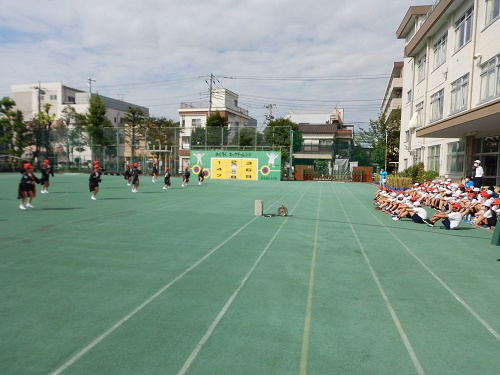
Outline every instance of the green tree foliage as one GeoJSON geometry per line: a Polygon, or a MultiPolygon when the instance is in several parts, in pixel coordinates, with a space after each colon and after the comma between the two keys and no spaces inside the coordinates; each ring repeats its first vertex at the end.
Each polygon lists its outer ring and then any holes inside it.
{"type": "Polygon", "coordinates": [[[242,147],[255,147],[255,145],[262,145],[264,142],[264,135],[256,130],[255,128],[249,127],[240,127],[235,130],[236,134],[231,141],[231,145],[242,147]]]}
{"type": "MultiPolygon", "coordinates": [[[[166,146],[175,146],[178,142],[179,136],[178,123],[176,123],[172,120],[161,117],[160,118],[154,117],[147,117],[139,127],[144,134],[147,141],[150,145],[150,150],[153,146],[157,149],[161,148],[164,150],[166,146]]],[[[159,154],[154,155],[157,159],[162,156],[159,154]]]]}
{"type": "Polygon", "coordinates": [[[360,143],[355,143],[351,153],[351,157],[350,160],[353,161],[357,161],[359,166],[370,166],[371,162],[369,157],[365,149],[361,147],[360,143]]]}
{"type": "MultiPolygon", "coordinates": [[[[91,145],[102,146],[106,146],[110,144],[110,140],[106,133],[106,128],[112,127],[112,124],[106,116],[107,109],[104,102],[99,95],[92,95],[89,101],[89,106],[87,114],[85,116],[85,124],[87,133],[91,140],[91,145]]],[[[93,159],[97,159],[101,158],[101,147],[93,147],[92,151],[93,159]]]]}
{"type": "Polygon", "coordinates": [[[26,147],[27,147],[32,143],[29,135],[29,130],[26,123],[24,121],[22,112],[18,110],[13,110],[16,104],[12,99],[5,97],[0,100],[0,126],[0,146],[1,144],[0,154],[6,154],[21,157],[26,147]]]}
{"type": "Polygon", "coordinates": [[[87,139],[84,131],[85,127],[85,115],[78,113],[72,105],[66,105],[62,111],[62,115],[60,119],[60,124],[56,129],[56,140],[57,140],[66,145],[66,153],[67,157],[66,162],[66,167],[69,168],[70,164],[70,160],[74,160],[74,151],[81,152],[85,150],[85,146],[87,143],[87,139]]]}
{"type": "Polygon", "coordinates": [[[417,182],[422,183],[425,181],[431,181],[435,179],[439,174],[438,172],[434,171],[425,171],[423,162],[420,162],[411,166],[403,171],[398,173],[398,176],[401,177],[411,178],[413,182],[417,182]]]}
{"type": "Polygon", "coordinates": [[[377,120],[370,120],[370,124],[368,130],[361,129],[359,133],[359,141],[369,143],[372,147],[371,159],[372,163],[383,167],[385,163],[386,146],[387,148],[387,168],[389,172],[392,169],[394,164],[390,162],[397,162],[399,158],[400,123],[401,119],[401,110],[394,110],[387,120],[382,113],[377,120]]]}
{"type": "Polygon", "coordinates": [[[52,105],[49,103],[45,103],[40,111],[31,123],[31,129],[34,137],[35,151],[33,156],[38,158],[38,164],[40,164],[41,159],[46,158],[53,155],[53,149],[51,143],[51,132],[53,124],[57,118],[55,114],[50,112],[52,105]]]}
{"type": "Polygon", "coordinates": [[[194,146],[221,147],[228,144],[227,143],[229,132],[227,128],[227,122],[225,118],[221,116],[220,111],[215,111],[217,112],[211,114],[207,119],[206,126],[205,128],[193,128],[191,132],[191,144],[194,146]]]}
{"type": "Polygon", "coordinates": [[[293,152],[297,152],[301,150],[302,146],[302,135],[299,131],[297,124],[288,119],[280,118],[269,122],[264,132],[264,136],[269,146],[281,147],[282,158],[287,159],[290,157],[290,147],[293,139],[293,144],[292,148],[293,152]]]}
{"type": "Polygon", "coordinates": [[[142,126],[145,121],[145,117],[143,112],[140,108],[129,106],[127,112],[125,116],[125,139],[126,143],[130,144],[131,148],[131,156],[133,161],[135,151],[136,143],[139,138],[144,137],[144,129],[142,126]]]}

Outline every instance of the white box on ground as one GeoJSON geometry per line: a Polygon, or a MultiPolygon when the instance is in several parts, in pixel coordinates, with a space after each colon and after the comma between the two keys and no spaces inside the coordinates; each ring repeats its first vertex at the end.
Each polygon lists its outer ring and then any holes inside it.
{"type": "Polygon", "coordinates": [[[263,201],[261,200],[255,200],[255,211],[254,209],[255,216],[262,216],[263,214],[263,201]]]}

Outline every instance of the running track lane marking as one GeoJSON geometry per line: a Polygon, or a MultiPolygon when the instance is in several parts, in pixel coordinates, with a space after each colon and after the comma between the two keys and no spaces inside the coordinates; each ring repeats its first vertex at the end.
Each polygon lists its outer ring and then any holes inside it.
{"type": "Polygon", "coordinates": [[[199,265],[216,251],[232,239],[250,224],[257,219],[257,216],[251,220],[239,229],[224,241],[218,245],[201,258],[178,276],[159,290],[140,305],[137,307],[89,344],[69,360],[62,366],[53,372],[52,375],[57,375],[69,367],[90,350],[98,344],[118,328],[141,310],[187,274],[199,265]]]}
{"type": "MultiPolygon", "coordinates": [[[[63,365],[50,374],[53,375],[58,375],[74,363],[118,328],[155,299],[200,264],[221,247],[232,239],[254,221],[259,217],[256,216],[224,241],[210,251],[182,273],[166,285],[159,290],[144,302],[129,313],[110,328],[85,347],[63,365]]],[[[280,199],[289,194],[290,191],[280,198],[280,199]]],[[[300,199],[299,203],[305,193],[303,195],[300,199]]],[[[273,205],[277,203],[274,201],[273,205]]]]}
{"type": "Polygon", "coordinates": [[[359,246],[361,252],[373,278],[385,303],[388,310],[398,331],[416,370],[419,375],[425,375],[425,374],[404,330],[386,294],[384,289],[379,280],[373,268],[361,242],[345,210],[341,200],[337,193],[336,189],[333,189],[343,211],[347,221],[359,246]]]}
{"type": "Polygon", "coordinates": [[[320,211],[321,201],[322,185],[320,185],[320,191],[318,203],[316,223],[313,247],[313,252],[311,262],[308,296],[307,298],[306,313],[304,327],[304,333],[303,338],[301,358],[300,367],[300,375],[305,375],[307,371],[308,352],[309,344],[309,339],[311,318],[312,304],[313,291],[315,276],[315,270],[317,250],[317,242],[319,229],[319,225],[320,211]]]}
{"type": "MultiPolygon", "coordinates": [[[[179,371],[177,375],[184,375],[194,361],[206,342],[209,338],[237,296],[264,256],[288,220],[287,216],[281,225],[277,230],[266,246],[260,254],[255,262],[240,283],[239,287],[236,289],[221,310],[199,342],[182,367],[179,371]]],[[[311,185],[309,185],[293,208],[290,213],[292,213],[303,198],[311,185]]]]}
{"type": "Polygon", "coordinates": [[[360,201],[357,197],[353,195],[356,200],[380,223],[382,227],[388,231],[406,250],[417,262],[441,284],[452,296],[482,324],[499,342],[500,340],[500,334],[497,332],[485,321],[454,291],[436,274],[416,255],[412,252],[408,246],[404,243],[383,223],[360,201]]]}

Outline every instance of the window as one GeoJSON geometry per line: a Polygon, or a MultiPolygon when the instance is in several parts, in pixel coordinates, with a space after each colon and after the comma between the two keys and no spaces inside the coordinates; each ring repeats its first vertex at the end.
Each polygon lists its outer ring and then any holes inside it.
{"type": "Polygon", "coordinates": [[[441,65],[446,61],[446,54],[447,38],[447,34],[446,34],[438,40],[434,45],[434,69],[435,69],[441,65]]]}
{"type": "Polygon", "coordinates": [[[481,74],[481,83],[480,100],[488,99],[500,94],[500,55],[498,55],[492,59],[491,59],[482,65],[481,74]]]}
{"type": "Polygon", "coordinates": [[[457,51],[470,41],[472,36],[473,8],[472,7],[464,13],[455,24],[455,51],[457,51]]]}
{"type": "Polygon", "coordinates": [[[409,90],[407,93],[407,103],[411,102],[412,98],[412,90],[409,90]]]}
{"type": "Polygon", "coordinates": [[[73,96],[68,96],[68,102],[71,103],[75,103],[75,97],[73,96]]]}
{"type": "Polygon", "coordinates": [[[464,141],[460,141],[447,144],[447,173],[462,173],[464,166],[464,141]]]}
{"type": "Polygon", "coordinates": [[[431,96],[430,111],[430,122],[435,121],[441,119],[443,116],[443,109],[444,93],[444,89],[441,89],[441,90],[431,96]]]}
{"type": "Polygon", "coordinates": [[[406,130],[405,133],[405,138],[404,142],[407,143],[405,142],[409,142],[410,138],[409,130],[406,130]]]}
{"type": "Polygon", "coordinates": [[[424,80],[425,76],[425,75],[426,55],[423,55],[417,62],[417,68],[418,72],[417,81],[418,83],[424,80]]]}
{"type": "Polygon", "coordinates": [[[424,104],[425,103],[421,102],[416,105],[415,111],[417,114],[417,127],[419,127],[423,126],[424,121],[423,116],[423,112],[424,104]]]}
{"type": "Polygon", "coordinates": [[[421,162],[422,154],[422,148],[419,148],[414,150],[413,161],[414,159],[414,164],[417,164],[421,162]]]}
{"type": "Polygon", "coordinates": [[[500,0],[486,0],[486,25],[490,24],[499,17],[500,13],[500,0]]]}
{"type": "Polygon", "coordinates": [[[456,113],[466,109],[467,107],[468,90],[469,84],[469,74],[466,74],[451,84],[452,87],[451,92],[451,108],[450,113],[456,113]]]}
{"type": "Polygon", "coordinates": [[[199,118],[197,119],[192,119],[191,121],[191,125],[193,128],[200,127],[201,127],[201,119],[199,118]]]}
{"type": "Polygon", "coordinates": [[[50,100],[57,100],[57,95],[50,95],[50,100]]]}
{"type": "Polygon", "coordinates": [[[427,167],[427,171],[428,170],[439,172],[440,162],[440,146],[439,145],[435,146],[428,147],[427,167]]]}

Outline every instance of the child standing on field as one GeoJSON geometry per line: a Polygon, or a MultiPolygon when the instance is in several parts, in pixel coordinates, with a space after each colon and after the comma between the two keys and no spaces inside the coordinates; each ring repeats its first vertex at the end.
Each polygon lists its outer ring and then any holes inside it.
{"type": "Polygon", "coordinates": [[[154,184],[157,180],[158,170],[157,163],[155,163],[153,164],[152,175],[152,181],[154,184]]]}
{"type": "Polygon", "coordinates": [[[164,185],[163,189],[167,189],[170,188],[171,184],[170,180],[171,176],[170,169],[169,167],[166,167],[164,177],[164,185]]]}
{"type": "Polygon", "coordinates": [[[132,191],[133,193],[137,193],[138,191],[138,187],[140,184],[139,180],[139,176],[142,172],[138,169],[138,163],[134,163],[134,166],[132,172],[132,181],[133,187],[132,191]]]}
{"type": "Polygon", "coordinates": [[[49,163],[49,160],[45,159],[43,163],[41,171],[42,173],[42,177],[41,181],[42,185],[41,193],[44,194],[49,194],[48,189],[50,185],[49,179],[50,175],[54,176],[54,173],[49,163]]]}
{"type": "Polygon", "coordinates": [[[188,182],[189,184],[190,173],[189,166],[186,166],[184,171],[183,172],[183,178],[182,187],[187,187],[188,182]]]}
{"type": "Polygon", "coordinates": [[[18,187],[18,199],[22,199],[19,208],[22,210],[26,210],[26,207],[30,208],[35,208],[31,204],[33,198],[36,197],[36,183],[42,183],[33,173],[33,167],[29,162],[24,165],[24,172],[22,173],[22,177],[18,187]],[[28,199],[26,206],[24,204],[27,197],[27,201],[28,199]]]}

